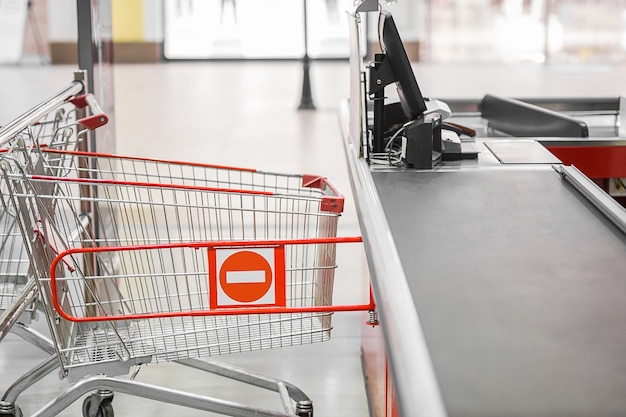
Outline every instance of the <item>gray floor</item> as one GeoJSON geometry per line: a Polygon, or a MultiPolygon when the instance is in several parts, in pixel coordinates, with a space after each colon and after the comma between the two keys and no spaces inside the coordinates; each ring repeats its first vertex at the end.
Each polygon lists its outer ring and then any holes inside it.
{"type": "MultiPolygon", "coordinates": [[[[301,90],[301,68],[294,63],[169,63],[158,65],[116,66],[114,70],[116,142],[117,153],[252,167],[273,172],[310,173],[327,176],[347,198],[345,213],[341,219],[338,234],[346,236],[359,234],[356,212],[351,196],[337,119],[338,104],[349,92],[348,63],[314,63],[311,75],[316,111],[297,111],[301,90]]],[[[337,313],[334,318],[333,339],[328,343],[221,357],[217,359],[289,381],[300,387],[314,400],[317,416],[365,417],[369,414],[360,364],[359,339],[364,328],[361,313],[337,313]]],[[[425,96],[436,97],[478,97],[486,93],[520,96],[617,96],[626,92],[625,70],[621,67],[477,66],[418,65],[415,70],[425,96]]],[[[74,66],[0,66],[0,126],[66,85],[71,78],[74,66]]],[[[277,396],[253,390],[173,364],[149,365],[138,374],[138,380],[277,409],[280,405],[277,396]]],[[[364,257],[359,247],[340,251],[335,298],[338,305],[361,301],[367,289],[364,257]]],[[[46,356],[10,334],[0,345],[0,392],[22,373],[46,356]]],[[[176,413],[181,416],[202,415],[196,411],[118,394],[114,402],[116,415],[164,416],[176,413]]],[[[19,403],[26,416],[69,386],[51,374],[21,396],[19,403]]],[[[80,404],[75,404],[61,415],[80,416],[80,404]]]]}

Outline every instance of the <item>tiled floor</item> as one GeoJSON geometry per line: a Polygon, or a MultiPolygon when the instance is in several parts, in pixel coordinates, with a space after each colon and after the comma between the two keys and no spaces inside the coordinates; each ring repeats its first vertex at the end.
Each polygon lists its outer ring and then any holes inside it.
{"type": "MultiPolygon", "coordinates": [[[[316,111],[299,111],[302,71],[297,63],[171,63],[156,65],[116,66],[114,70],[116,141],[117,153],[252,167],[269,171],[326,175],[347,198],[345,213],[340,220],[339,235],[358,235],[359,229],[343,155],[337,116],[338,103],[349,94],[348,63],[314,63],[311,75],[316,111]]],[[[316,416],[366,417],[368,409],[361,369],[359,340],[363,319],[359,313],[340,313],[335,315],[333,339],[327,343],[217,358],[287,381],[300,387],[314,400],[316,416]]],[[[622,67],[460,66],[418,65],[415,72],[426,97],[479,97],[486,93],[520,96],[616,96],[626,92],[626,78],[622,67]]],[[[72,79],[73,66],[6,66],[0,69],[0,125],[56,92],[72,79]]],[[[249,389],[173,364],[147,366],[138,375],[137,380],[279,409],[280,404],[276,395],[249,389]]],[[[359,247],[340,251],[335,299],[338,304],[360,302],[366,289],[364,258],[359,247]]],[[[0,345],[0,391],[4,391],[20,373],[44,358],[44,354],[10,334],[0,345]]],[[[114,401],[116,415],[163,416],[173,414],[187,416],[207,414],[119,394],[114,401]]],[[[26,416],[31,414],[69,385],[50,375],[20,396],[19,403],[26,416]]],[[[80,403],[76,403],[61,415],[80,416],[80,403]]]]}

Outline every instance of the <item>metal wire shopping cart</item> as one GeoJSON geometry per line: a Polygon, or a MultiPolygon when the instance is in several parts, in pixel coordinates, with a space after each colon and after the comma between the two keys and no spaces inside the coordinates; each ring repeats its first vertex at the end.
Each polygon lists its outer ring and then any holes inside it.
{"type": "MultiPolygon", "coordinates": [[[[54,414],[76,398],[76,393],[92,389],[95,385],[181,404],[190,400],[187,393],[163,398],[158,387],[145,387],[137,382],[85,377],[99,373],[110,375],[127,374],[132,366],[159,361],[188,361],[208,356],[325,341],[330,337],[332,311],[373,309],[372,304],[353,306],[332,306],[332,293],[335,264],[335,244],[342,242],[358,242],[361,238],[336,238],[337,220],[343,208],[343,198],[324,178],[266,173],[253,170],[149,159],[42,149],[50,161],[53,154],[74,161],[84,160],[67,169],[65,176],[31,175],[22,171],[20,164],[6,161],[4,177],[12,192],[11,198],[31,247],[31,258],[44,298],[44,304],[63,373],[70,380],[80,380],[73,392],[55,400],[44,412],[54,414]]],[[[254,409],[256,414],[246,414],[239,408],[226,411],[232,415],[278,415],[254,409]]],[[[214,411],[214,403],[205,400],[196,407],[214,411]]],[[[283,415],[294,415],[287,403],[283,415]]]]}
{"type": "MultiPolygon", "coordinates": [[[[71,166],[75,164],[67,159],[73,155],[54,156],[54,160],[44,160],[45,156],[39,152],[31,153],[43,147],[59,150],[80,149],[80,145],[85,142],[87,132],[107,123],[108,119],[92,96],[84,93],[84,87],[81,81],[75,80],[60,92],[0,129],[0,154],[21,164],[25,172],[58,175],[63,165],[71,166]],[[86,110],[88,106],[92,115],[87,115],[86,110]]],[[[38,288],[32,274],[30,262],[17,221],[17,214],[9,205],[9,191],[5,182],[0,184],[0,342],[10,331],[52,355],[55,351],[52,340],[30,327],[31,321],[36,315],[36,305],[38,288]]],[[[10,415],[13,411],[13,405],[18,396],[27,388],[57,367],[54,355],[16,379],[0,399],[0,415],[10,415]]],[[[82,73],[76,72],[77,78],[82,73]]]]}

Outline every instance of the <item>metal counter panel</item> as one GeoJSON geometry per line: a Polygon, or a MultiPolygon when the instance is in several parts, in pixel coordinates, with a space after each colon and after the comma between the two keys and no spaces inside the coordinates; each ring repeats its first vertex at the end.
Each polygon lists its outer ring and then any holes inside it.
{"type": "Polygon", "coordinates": [[[487,170],[441,172],[373,172],[373,177],[402,262],[423,328],[449,416],[563,416],[584,415],[603,416],[626,415],[626,238],[553,170],[487,170]]]}

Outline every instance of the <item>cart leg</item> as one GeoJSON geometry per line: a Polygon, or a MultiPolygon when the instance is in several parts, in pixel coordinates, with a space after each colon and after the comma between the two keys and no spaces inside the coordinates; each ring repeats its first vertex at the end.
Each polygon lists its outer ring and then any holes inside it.
{"type": "Polygon", "coordinates": [[[301,390],[297,387],[289,383],[280,380],[256,373],[246,369],[237,367],[233,365],[212,360],[204,359],[190,359],[176,360],[175,362],[184,365],[200,370],[255,386],[269,390],[279,392],[279,386],[284,385],[291,399],[297,402],[311,402],[310,398],[301,390]]]}
{"type": "Polygon", "coordinates": [[[16,322],[11,329],[11,333],[18,336],[29,343],[43,350],[43,351],[52,355],[56,355],[57,353],[53,343],[51,339],[47,337],[28,326],[19,322],[16,322]]]}
{"type": "MultiPolygon", "coordinates": [[[[171,404],[226,415],[240,417],[293,417],[292,413],[283,413],[270,410],[264,410],[205,396],[194,394],[134,381],[124,380],[102,376],[91,376],[83,379],[66,391],[52,400],[40,410],[34,413],[31,417],[54,417],[87,392],[95,389],[102,390],[107,390],[171,404]]],[[[103,411],[102,417],[111,417],[113,414],[103,414],[113,410],[108,402],[108,409],[103,411]]]]}
{"type": "Polygon", "coordinates": [[[21,417],[22,413],[20,408],[16,404],[18,397],[28,388],[54,370],[58,368],[58,359],[52,341],[36,331],[18,321],[11,328],[11,332],[44,351],[51,354],[51,356],[33,368],[18,379],[6,390],[0,401],[0,417],[21,417]]]}
{"type": "MultiPolygon", "coordinates": [[[[7,390],[2,398],[2,403],[6,405],[15,403],[22,392],[44,377],[49,374],[58,367],[57,356],[51,356],[50,358],[44,361],[15,381],[7,390]]],[[[2,415],[1,408],[0,409],[0,416],[2,415]]]]}
{"type": "Polygon", "coordinates": [[[247,384],[272,391],[278,392],[282,401],[285,412],[291,415],[295,413],[296,417],[313,417],[313,403],[305,393],[297,387],[289,383],[228,364],[206,359],[202,360],[198,359],[185,359],[176,361],[177,363],[247,384]],[[296,401],[296,407],[294,409],[290,400],[296,401]]]}

